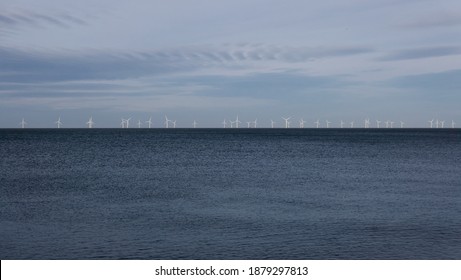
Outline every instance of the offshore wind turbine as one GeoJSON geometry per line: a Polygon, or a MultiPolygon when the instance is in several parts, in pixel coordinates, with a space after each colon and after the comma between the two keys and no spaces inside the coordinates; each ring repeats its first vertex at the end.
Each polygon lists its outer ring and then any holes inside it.
{"type": "Polygon", "coordinates": [[[234,120],[235,126],[235,128],[239,128],[239,124],[242,122],[240,121],[239,120],[238,114],[235,121],[234,120]]]}
{"type": "Polygon", "coordinates": [[[440,121],[441,127],[442,128],[444,128],[444,125],[445,121],[440,121]]]}
{"type": "Polygon", "coordinates": [[[139,129],[140,127],[141,129],[141,120],[138,120],[138,125],[137,123],[139,129]]]}
{"type": "Polygon", "coordinates": [[[152,117],[150,117],[148,121],[145,122],[148,124],[148,128],[151,128],[153,122],[152,121],[152,117]]]}
{"type": "Polygon", "coordinates": [[[329,125],[332,123],[330,121],[326,120],[326,128],[329,128],[329,125]]]}
{"type": "Polygon", "coordinates": [[[125,126],[126,120],[122,118],[121,119],[121,124],[120,122],[121,128],[125,128],[125,126]]]}
{"type": "Polygon", "coordinates": [[[25,121],[23,117],[22,120],[19,124],[20,124],[22,129],[24,129],[27,123],[25,121]]]}
{"type": "Polygon", "coordinates": [[[354,126],[354,121],[351,121],[350,124],[350,128],[353,128],[354,126]]]}
{"type": "Polygon", "coordinates": [[[271,119],[271,128],[274,128],[274,124],[277,123],[271,119]]]}
{"type": "Polygon", "coordinates": [[[250,127],[251,122],[249,121],[247,121],[247,128],[251,128],[250,127]]]}
{"type": "Polygon", "coordinates": [[[340,123],[340,128],[344,128],[344,124],[345,124],[343,120],[341,120],[340,123]]]}
{"type": "Polygon", "coordinates": [[[286,118],[282,117],[283,120],[285,120],[285,128],[289,128],[289,119],[290,121],[291,117],[286,118]]]}
{"type": "Polygon", "coordinates": [[[433,125],[434,119],[431,120],[427,122],[431,123],[430,124],[430,128],[433,128],[433,125]]]}
{"type": "Polygon", "coordinates": [[[320,125],[320,121],[318,120],[315,122],[313,123],[316,124],[316,128],[319,128],[320,125]]]}
{"type": "Polygon", "coordinates": [[[451,128],[455,128],[455,123],[453,119],[451,123],[451,128]]]}
{"type": "Polygon", "coordinates": [[[390,124],[390,128],[393,128],[394,121],[391,121],[390,124]]]}
{"type": "Polygon", "coordinates": [[[221,123],[223,124],[223,128],[226,128],[227,124],[227,122],[225,118],[224,121],[221,123]]]}
{"type": "Polygon", "coordinates": [[[304,125],[306,121],[302,120],[304,119],[302,117],[299,122],[299,126],[300,128],[304,128],[304,125]]]}
{"type": "Polygon", "coordinates": [[[193,128],[196,128],[197,124],[197,123],[194,119],[193,124],[193,128]]]}
{"type": "Polygon", "coordinates": [[[88,119],[90,120],[86,123],[88,126],[88,128],[93,128],[93,126],[95,123],[93,121],[92,116],[88,119]]]}
{"type": "Polygon", "coordinates": [[[381,121],[380,120],[376,120],[377,126],[377,128],[380,128],[380,125],[381,121]]]}
{"type": "Polygon", "coordinates": [[[55,123],[57,124],[57,128],[61,128],[62,123],[60,119],[60,116],[59,116],[57,121],[55,123]]]}
{"type": "Polygon", "coordinates": [[[403,128],[404,124],[404,122],[402,121],[400,121],[400,128],[403,128]]]}
{"type": "Polygon", "coordinates": [[[257,119],[255,119],[253,123],[254,123],[254,128],[257,128],[257,119]]]}
{"type": "Polygon", "coordinates": [[[370,122],[369,118],[368,118],[364,120],[364,128],[369,128],[370,124],[370,122]]]}
{"type": "Polygon", "coordinates": [[[176,128],[176,120],[171,122],[173,123],[173,128],[176,128]]]}
{"type": "Polygon", "coordinates": [[[169,122],[172,121],[168,119],[166,115],[165,116],[165,128],[169,128],[169,122]]]}
{"type": "Polygon", "coordinates": [[[389,128],[390,121],[387,120],[385,123],[386,124],[386,128],[389,128]]]}

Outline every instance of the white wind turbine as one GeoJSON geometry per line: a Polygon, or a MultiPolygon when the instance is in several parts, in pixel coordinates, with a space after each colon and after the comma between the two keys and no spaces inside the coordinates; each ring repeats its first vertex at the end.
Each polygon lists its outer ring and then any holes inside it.
{"type": "Polygon", "coordinates": [[[254,124],[254,128],[257,128],[257,119],[255,119],[253,123],[254,124]]]}
{"type": "Polygon", "coordinates": [[[131,119],[131,117],[125,120],[126,128],[129,128],[129,122],[131,119]]]}
{"type": "Polygon", "coordinates": [[[24,129],[27,123],[25,121],[23,117],[22,120],[19,124],[20,124],[22,129],[24,129]]]}
{"type": "Polygon", "coordinates": [[[234,126],[235,121],[231,121],[230,119],[229,123],[230,121],[230,128],[233,128],[234,126]]]}
{"type": "Polygon", "coordinates": [[[442,128],[444,128],[444,125],[445,121],[440,121],[441,127],[442,128]]]}
{"type": "Polygon", "coordinates": [[[431,120],[427,122],[431,123],[430,124],[430,128],[433,128],[434,119],[431,120]]]}
{"type": "Polygon", "coordinates": [[[387,120],[385,123],[386,124],[386,128],[389,128],[390,121],[387,120]]]}
{"type": "Polygon", "coordinates": [[[235,128],[239,128],[239,123],[240,125],[241,121],[239,121],[238,114],[235,121],[234,120],[235,126],[235,128]]]}
{"type": "Polygon", "coordinates": [[[141,129],[141,120],[138,120],[138,125],[137,123],[139,129],[140,127],[141,129]]]}
{"type": "Polygon", "coordinates": [[[351,121],[350,124],[350,128],[353,128],[354,126],[354,121],[351,121]]]}
{"type": "Polygon", "coordinates": [[[437,118],[436,123],[436,128],[439,128],[439,120],[437,118]]]}
{"type": "Polygon", "coordinates": [[[299,126],[300,128],[304,128],[306,121],[302,120],[304,119],[302,117],[299,122],[299,126]]]}
{"type": "Polygon", "coordinates": [[[151,128],[153,122],[152,121],[152,117],[150,117],[148,121],[145,122],[148,124],[148,128],[151,128]]]}
{"type": "Polygon", "coordinates": [[[249,121],[247,121],[247,128],[251,128],[250,127],[251,122],[249,121]]]}
{"type": "Polygon", "coordinates": [[[376,120],[377,126],[377,128],[380,128],[380,125],[381,121],[380,120],[376,120]]]}
{"type": "Polygon", "coordinates": [[[173,128],[176,128],[176,120],[171,122],[173,123],[173,128]]]}
{"type": "Polygon", "coordinates": [[[57,124],[57,128],[61,128],[62,124],[61,119],[60,121],[60,116],[59,116],[57,121],[55,123],[57,124]]]}
{"type": "Polygon", "coordinates": [[[451,123],[451,128],[455,128],[455,123],[453,119],[451,123]]]}
{"type": "Polygon", "coordinates": [[[196,128],[197,127],[197,123],[194,119],[193,124],[193,128],[196,128]]]}
{"type": "Polygon", "coordinates": [[[227,122],[225,118],[224,121],[221,123],[223,124],[223,128],[226,128],[227,124],[227,122]]]}
{"type": "Polygon", "coordinates": [[[274,126],[276,122],[272,120],[271,121],[271,128],[274,128],[274,126]]]}
{"type": "Polygon", "coordinates": [[[326,120],[326,128],[329,128],[329,125],[332,123],[330,121],[326,120]]]}
{"type": "Polygon", "coordinates": [[[169,128],[169,122],[172,121],[168,119],[166,115],[165,116],[165,128],[169,128]]]}
{"type": "Polygon", "coordinates": [[[318,120],[315,122],[313,123],[316,124],[316,128],[319,128],[320,125],[320,121],[318,120]]]}
{"type": "Polygon", "coordinates": [[[340,127],[343,128],[344,128],[344,124],[345,124],[343,120],[341,120],[340,123],[340,127]]]}
{"type": "Polygon", "coordinates": [[[404,122],[402,121],[400,121],[400,128],[403,128],[404,126],[404,122]]]}
{"type": "Polygon", "coordinates": [[[93,128],[93,127],[95,123],[93,121],[92,116],[88,119],[90,120],[86,123],[88,126],[88,128],[93,128]]]}
{"type": "Polygon", "coordinates": [[[122,118],[121,119],[121,124],[120,122],[121,128],[125,128],[126,120],[122,118]]]}
{"type": "Polygon", "coordinates": [[[364,128],[369,128],[370,124],[370,122],[369,118],[368,118],[364,120],[364,128]]]}
{"type": "Polygon", "coordinates": [[[393,128],[394,121],[391,121],[390,124],[390,128],[393,128]]]}
{"type": "Polygon", "coordinates": [[[285,128],[289,128],[289,119],[290,121],[291,117],[286,118],[282,117],[282,118],[285,122],[285,128]]]}

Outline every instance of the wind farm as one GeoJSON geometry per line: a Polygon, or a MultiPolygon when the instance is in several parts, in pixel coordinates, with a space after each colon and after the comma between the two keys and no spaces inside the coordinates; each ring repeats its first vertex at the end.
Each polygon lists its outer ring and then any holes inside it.
{"type": "MultiPolygon", "coordinates": [[[[248,119],[243,121],[246,125],[242,128],[240,124],[243,122],[238,114],[233,121],[232,118],[224,118],[222,122],[211,122],[207,120],[200,121],[201,124],[200,128],[243,129],[265,129],[269,128],[278,129],[282,128],[287,129],[381,129],[410,129],[414,128],[447,129],[456,129],[456,124],[455,120],[451,120],[447,126],[444,120],[433,118],[426,121],[422,121],[417,125],[408,125],[408,122],[401,120],[397,122],[390,119],[382,120],[376,119],[374,123],[368,117],[363,120],[363,126],[359,126],[355,127],[356,120],[349,120],[339,119],[335,121],[330,121],[330,119],[323,119],[310,118],[310,120],[303,117],[298,118],[281,116],[282,121],[280,125],[273,118],[261,121],[257,118],[253,119],[248,119]],[[291,126],[292,120],[294,120],[299,124],[296,126],[291,126]]],[[[104,128],[115,128],[117,127],[125,129],[131,128],[142,129],[165,128],[169,129],[174,128],[198,128],[199,121],[195,118],[189,121],[185,119],[181,121],[170,119],[165,114],[162,121],[157,121],[150,115],[146,121],[142,121],[142,116],[137,122],[135,127],[130,127],[130,121],[133,117],[121,117],[118,125],[114,126],[109,123],[105,126],[101,125],[97,127],[104,128]]],[[[36,126],[32,123],[27,123],[23,117],[19,123],[20,128],[47,128],[46,126],[42,127],[36,126]]],[[[83,125],[87,128],[94,128],[95,124],[92,115],[83,125]]],[[[60,115],[54,123],[56,128],[63,128],[63,123],[60,115]]],[[[67,125],[66,128],[79,128],[79,125],[67,125]]]]}

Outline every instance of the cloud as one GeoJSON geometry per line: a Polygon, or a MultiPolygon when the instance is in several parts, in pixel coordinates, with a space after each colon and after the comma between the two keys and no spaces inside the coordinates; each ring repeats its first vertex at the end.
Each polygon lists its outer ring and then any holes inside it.
{"type": "Polygon", "coordinates": [[[406,89],[412,89],[416,90],[420,92],[426,92],[431,94],[435,98],[448,94],[450,95],[454,93],[459,98],[461,98],[461,94],[459,91],[461,88],[461,69],[457,69],[459,70],[454,70],[435,73],[431,73],[416,75],[409,75],[396,78],[390,80],[386,83],[391,86],[406,89]]]}
{"type": "Polygon", "coordinates": [[[31,26],[36,27],[44,25],[50,25],[59,27],[63,28],[67,28],[73,25],[85,25],[88,23],[83,19],[72,15],[64,14],[59,14],[51,15],[42,13],[27,11],[11,13],[0,11],[0,27],[10,27],[31,26]]]}
{"type": "Polygon", "coordinates": [[[440,12],[436,13],[432,13],[423,17],[419,17],[419,18],[408,21],[397,26],[407,28],[419,29],[436,28],[443,28],[457,26],[461,25],[461,14],[453,12],[440,12]]]}
{"type": "Polygon", "coordinates": [[[379,58],[379,60],[388,61],[400,60],[421,59],[435,57],[448,56],[453,55],[457,55],[461,54],[461,47],[457,46],[440,46],[438,47],[428,47],[408,49],[400,50],[392,52],[379,58]]]}

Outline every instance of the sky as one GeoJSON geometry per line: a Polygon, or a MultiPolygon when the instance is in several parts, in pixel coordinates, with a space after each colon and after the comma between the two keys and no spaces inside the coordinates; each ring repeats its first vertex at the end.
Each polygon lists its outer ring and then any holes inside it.
{"type": "Polygon", "coordinates": [[[108,0],[0,0],[0,127],[18,127],[23,117],[29,127],[54,127],[59,116],[65,127],[83,127],[92,115],[96,127],[119,127],[121,118],[132,118],[132,124],[152,118],[154,128],[163,126],[164,116],[177,121],[177,127],[191,127],[194,120],[202,127],[221,127],[223,121],[238,118],[244,123],[258,119],[258,125],[268,127],[273,119],[277,126],[284,126],[283,117],[292,117],[292,128],[302,117],[306,122],[305,127],[313,127],[318,119],[324,127],[327,119],[332,122],[331,127],[338,127],[341,120],[361,126],[367,117],[375,127],[376,120],[402,122],[408,127],[427,127],[430,119],[446,120],[446,125],[453,120],[461,125],[461,1],[457,0],[329,0],[317,1],[295,0],[234,0],[230,1],[206,0],[134,0],[130,1],[108,0]]]}

